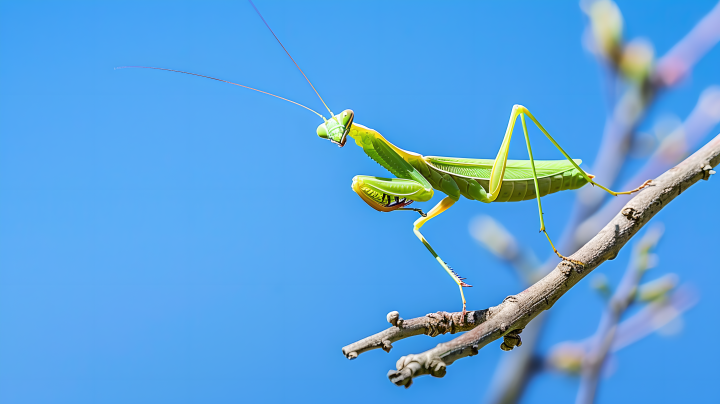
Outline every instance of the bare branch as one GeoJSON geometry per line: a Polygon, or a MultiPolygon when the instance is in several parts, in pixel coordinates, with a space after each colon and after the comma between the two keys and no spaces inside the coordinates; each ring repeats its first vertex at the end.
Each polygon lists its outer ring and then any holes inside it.
{"type": "Polygon", "coordinates": [[[395,311],[388,313],[387,318],[392,327],[378,333],[346,346],[341,350],[348,359],[354,359],[360,354],[373,349],[381,348],[387,352],[391,350],[393,342],[410,337],[423,334],[433,337],[444,334],[468,331],[485,321],[487,316],[487,310],[480,310],[466,313],[465,321],[460,322],[462,313],[458,312],[453,313],[445,312],[430,313],[425,316],[406,320],[399,317],[399,313],[395,311]]]}
{"type": "Polygon", "coordinates": [[[615,258],[621,249],[652,217],[677,196],[701,179],[707,179],[715,172],[711,169],[720,163],[720,134],[697,152],[653,181],[653,185],[638,194],[590,241],[569,258],[586,263],[583,267],[564,260],[545,277],[517,295],[508,297],[500,305],[487,309],[484,321],[470,331],[448,342],[439,344],[434,348],[423,353],[402,357],[396,364],[397,370],[388,372],[389,380],[398,385],[409,386],[415,376],[430,374],[437,377],[443,377],[447,367],[460,358],[477,354],[479,349],[499,338],[508,335],[519,344],[517,333],[541,312],[550,308],[563,295],[589,273],[606,260],[615,258]]]}

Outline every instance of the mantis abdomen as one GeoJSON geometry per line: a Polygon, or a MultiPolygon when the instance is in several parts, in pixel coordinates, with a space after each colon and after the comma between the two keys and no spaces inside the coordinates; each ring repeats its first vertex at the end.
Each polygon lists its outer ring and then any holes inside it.
{"type": "MultiPolygon", "coordinates": [[[[538,178],[538,185],[540,189],[540,196],[543,197],[549,194],[561,191],[577,189],[588,183],[578,170],[574,169],[553,176],[538,178]]],[[[532,178],[524,180],[503,180],[498,197],[495,202],[512,202],[528,200],[536,198],[535,186],[532,178]]],[[[482,187],[487,190],[489,187],[489,180],[485,179],[477,180],[482,187]]]]}
{"type": "MultiPolygon", "coordinates": [[[[448,185],[447,180],[451,179],[457,186],[459,194],[470,200],[482,200],[482,192],[478,187],[482,187],[487,194],[489,187],[489,178],[493,160],[437,157],[419,157],[410,159],[409,163],[420,172],[436,190],[448,193],[448,185]]],[[[566,190],[578,189],[588,183],[585,177],[568,160],[558,160],[554,161],[535,161],[536,170],[538,175],[538,184],[541,197],[553,193],[566,190]]],[[[505,174],[496,202],[512,202],[528,200],[537,198],[529,160],[508,160],[505,174]]],[[[577,165],[581,163],[580,159],[576,161],[577,165]]]]}

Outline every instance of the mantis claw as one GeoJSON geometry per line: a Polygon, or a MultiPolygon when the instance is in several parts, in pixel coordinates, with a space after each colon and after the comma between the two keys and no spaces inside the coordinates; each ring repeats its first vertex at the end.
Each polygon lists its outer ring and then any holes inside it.
{"type": "Polygon", "coordinates": [[[458,283],[459,286],[464,287],[472,287],[472,285],[465,283],[464,280],[468,278],[462,277],[460,277],[456,271],[445,262],[443,261],[447,267],[457,279],[458,283]]]}
{"type": "Polygon", "coordinates": [[[567,261],[581,266],[584,267],[585,265],[583,262],[576,260],[571,259],[560,254],[559,252],[555,251],[558,256],[564,261],[567,261]]]}
{"type": "Polygon", "coordinates": [[[395,210],[417,211],[422,217],[427,217],[427,214],[422,211],[421,209],[417,208],[398,208],[395,210]]]}

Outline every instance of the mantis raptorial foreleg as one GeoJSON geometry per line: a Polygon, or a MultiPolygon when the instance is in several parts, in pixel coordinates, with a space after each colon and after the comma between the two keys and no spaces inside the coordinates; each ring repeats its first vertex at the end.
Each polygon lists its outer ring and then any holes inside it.
{"type": "Polygon", "coordinates": [[[465,283],[461,277],[441,259],[421,233],[420,229],[426,222],[440,214],[451,207],[458,200],[448,196],[441,201],[427,213],[427,215],[415,221],[413,230],[415,234],[445,270],[449,274],[459,287],[463,304],[463,318],[464,320],[466,309],[466,302],[463,291],[463,287],[471,287],[471,285],[465,283]]]}
{"type": "Polygon", "coordinates": [[[650,179],[637,188],[629,191],[619,192],[613,191],[593,181],[593,176],[586,174],[550,135],[530,112],[523,106],[519,105],[515,105],[512,110],[509,123],[502,143],[493,165],[490,177],[490,181],[488,197],[493,201],[498,197],[507,162],[510,141],[517,117],[520,116],[522,124],[532,170],[541,227],[540,229],[546,236],[554,251],[560,258],[583,265],[582,262],[571,260],[559,253],[552,242],[546,230],[543,217],[538,180],[525,119],[526,114],[563,155],[580,173],[588,182],[599,187],[612,195],[630,194],[639,191],[650,183],[650,179]]]}

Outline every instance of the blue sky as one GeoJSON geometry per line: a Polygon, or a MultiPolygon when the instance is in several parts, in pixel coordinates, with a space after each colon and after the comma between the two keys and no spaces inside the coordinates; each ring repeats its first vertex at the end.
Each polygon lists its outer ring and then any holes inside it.
{"type": "MultiPolygon", "coordinates": [[[[314,134],[320,118],[291,104],[222,83],[168,72],[112,69],[117,66],[144,65],[184,70],[234,81],[287,97],[319,111],[323,106],[246,1],[7,1],[0,2],[0,355],[0,401],[6,403],[393,402],[442,400],[470,388],[473,403],[486,392],[500,355],[499,342],[451,366],[445,379],[421,378],[408,390],[393,386],[384,376],[400,356],[428,349],[449,338],[419,337],[399,342],[390,354],[374,350],[351,362],[341,354],[340,347],[386,327],[385,313],[397,309],[405,319],[440,310],[460,310],[457,289],[411,232],[412,213],[378,214],[349,189],[353,175],[389,175],[351,143],[341,150],[314,134]]],[[[585,21],[576,1],[561,1],[540,5],[529,2],[281,2],[257,0],[256,5],[333,110],[354,109],[357,122],[376,129],[400,147],[427,155],[491,158],[496,155],[513,103],[526,105],[572,156],[592,166],[607,111],[602,69],[580,44],[585,21]]],[[[716,179],[695,186],[652,220],[665,223],[666,233],[659,250],[660,264],[648,278],[674,272],[697,289],[702,301],[684,317],[684,331],[671,337],[653,336],[617,354],[617,370],[602,386],[601,402],[706,400],[713,392],[720,347],[705,340],[716,334],[719,272],[708,266],[708,251],[715,249],[720,187],[716,179]]],[[[535,202],[486,205],[465,200],[426,226],[425,234],[443,257],[475,286],[467,292],[470,309],[485,308],[524,288],[512,272],[472,240],[467,225],[479,214],[492,214],[542,258],[551,252],[538,229],[535,202]]],[[[712,1],[676,2],[621,2],[627,37],[648,36],[661,56],[713,7],[712,1]]],[[[593,334],[603,306],[586,279],[556,304],[543,347],[593,334]]],[[[685,118],[706,86],[719,83],[720,49],[713,49],[695,68],[693,75],[657,102],[641,129],[650,132],[654,121],[670,113],[685,118]]],[[[559,403],[574,399],[576,379],[548,373],[531,383],[526,402],[542,402],[551,393],[559,403]]],[[[544,203],[549,234],[559,237],[575,194],[569,192],[548,197],[544,203]]],[[[616,282],[627,264],[630,248],[597,270],[616,282]]],[[[561,158],[553,146],[537,135],[533,148],[536,158],[561,158]]],[[[521,137],[516,138],[510,158],[525,158],[521,137]]]]}

